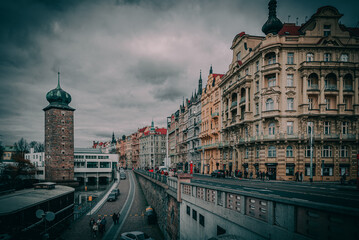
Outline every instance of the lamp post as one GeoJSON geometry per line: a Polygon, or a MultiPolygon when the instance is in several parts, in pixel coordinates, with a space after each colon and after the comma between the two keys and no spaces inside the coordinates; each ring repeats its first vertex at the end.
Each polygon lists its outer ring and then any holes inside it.
{"type": "Polygon", "coordinates": [[[310,128],[310,181],[312,184],[313,180],[313,133],[314,129],[313,128],[313,123],[312,121],[310,128]]]}
{"type": "Polygon", "coordinates": [[[166,120],[167,127],[166,136],[166,154],[165,167],[169,168],[170,164],[169,161],[169,139],[168,124],[169,126],[168,122],[168,118],[169,119],[172,117],[167,117],[166,120]]]}

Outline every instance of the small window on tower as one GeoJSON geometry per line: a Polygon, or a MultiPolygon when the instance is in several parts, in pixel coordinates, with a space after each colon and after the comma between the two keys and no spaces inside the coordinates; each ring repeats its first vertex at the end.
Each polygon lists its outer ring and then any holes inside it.
{"type": "Polygon", "coordinates": [[[65,124],[65,120],[61,120],[61,124],[65,124]]]}
{"type": "Polygon", "coordinates": [[[64,128],[60,129],[63,131],[61,132],[64,132],[64,128]]]}

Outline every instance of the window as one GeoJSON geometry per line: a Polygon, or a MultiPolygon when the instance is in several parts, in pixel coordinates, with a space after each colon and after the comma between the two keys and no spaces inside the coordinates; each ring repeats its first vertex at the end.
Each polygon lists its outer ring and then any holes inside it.
{"type": "Polygon", "coordinates": [[[205,222],[204,217],[203,215],[199,214],[199,221],[200,225],[204,227],[205,226],[205,222]]]}
{"type": "Polygon", "coordinates": [[[274,123],[270,123],[268,127],[268,134],[271,135],[275,135],[275,124],[274,123]]]}
{"type": "Polygon", "coordinates": [[[286,153],[286,157],[293,157],[293,150],[292,146],[287,146],[286,153]]]}
{"type": "Polygon", "coordinates": [[[186,211],[187,215],[190,215],[190,210],[191,210],[189,206],[188,205],[186,211]]]}
{"type": "Polygon", "coordinates": [[[330,133],[330,122],[326,121],[325,123],[324,121],[324,133],[325,135],[329,135],[330,133]]]}
{"type": "Polygon", "coordinates": [[[294,53],[287,53],[287,64],[294,64],[294,53]]]}
{"type": "Polygon", "coordinates": [[[259,81],[256,81],[256,92],[259,92],[259,81]]]}
{"type": "Polygon", "coordinates": [[[287,74],[287,85],[288,87],[292,87],[293,85],[293,81],[294,75],[292,74],[287,74]]]}
{"type": "Polygon", "coordinates": [[[312,133],[312,129],[314,134],[314,123],[312,122],[307,122],[307,134],[311,134],[312,133]]]}
{"type": "MultiPolygon", "coordinates": [[[[310,157],[311,153],[311,147],[310,146],[306,146],[305,155],[305,157],[310,157]]],[[[314,155],[314,148],[313,150],[313,157],[314,155]]]]}
{"type": "Polygon", "coordinates": [[[348,146],[341,146],[340,153],[340,157],[344,157],[342,158],[348,157],[348,146]]]}
{"type": "Polygon", "coordinates": [[[347,176],[349,176],[349,167],[345,166],[340,166],[340,176],[343,176],[345,174],[347,176]]]}
{"type": "Polygon", "coordinates": [[[249,68],[246,68],[245,70],[245,74],[246,76],[249,75],[249,68]]]}
{"type": "Polygon", "coordinates": [[[268,157],[276,157],[276,150],[275,146],[269,146],[268,149],[268,157]]]}
{"type": "Polygon", "coordinates": [[[257,61],[256,64],[256,71],[259,71],[259,61],[257,61]]]}
{"type": "Polygon", "coordinates": [[[238,52],[237,55],[237,61],[240,61],[241,59],[241,52],[238,52]]]}
{"type": "Polygon", "coordinates": [[[333,176],[333,165],[327,165],[325,163],[321,170],[322,177],[323,176],[333,176]]]}
{"type": "Polygon", "coordinates": [[[323,29],[324,31],[324,36],[329,36],[331,33],[331,25],[324,25],[323,29]]]}
{"type": "Polygon", "coordinates": [[[276,57],[275,53],[271,53],[273,54],[269,54],[267,60],[268,58],[268,65],[273,64],[277,63],[276,62],[276,57]]]}
{"type": "Polygon", "coordinates": [[[325,98],[326,111],[327,110],[331,109],[330,108],[330,99],[329,98],[325,98]]]}
{"type": "Polygon", "coordinates": [[[315,61],[314,60],[314,54],[312,53],[307,53],[306,57],[306,61],[309,62],[315,61]]]}
{"type": "Polygon", "coordinates": [[[259,136],[259,124],[256,124],[255,126],[256,136],[259,136]]]}
{"type": "Polygon", "coordinates": [[[275,75],[271,75],[273,76],[268,76],[267,80],[268,84],[268,87],[272,87],[276,86],[276,79],[275,75]]]}
{"type": "Polygon", "coordinates": [[[197,220],[197,211],[193,209],[192,210],[192,217],[196,222],[197,220]]]}
{"type": "MultiPolygon", "coordinates": [[[[310,165],[309,164],[307,165],[306,163],[305,170],[305,176],[310,176],[310,165]]],[[[312,169],[312,175],[315,176],[315,164],[313,164],[312,169]]]]}
{"type": "Polygon", "coordinates": [[[331,54],[329,53],[324,53],[324,61],[327,62],[331,61],[331,54]]]}
{"type": "Polygon", "coordinates": [[[259,103],[256,103],[255,106],[255,114],[258,115],[259,113],[259,103]]]}
{"type": "Polygon", "coordinates": [[[309,105],[308,108],[310,110],[314,109],[313,108],[313,98],[308,98],[309,105]]]}
{"type": "Polygon", "coordinates": [[[110,162],[100,162],[100,168],[110,168],[110,162]]]}
{"type": "Polygon", "coordinates": [[[247,147],[245,150],[245,158],[248,158],[249,154],[249,151],[247,147]]]}
{"type": "Polygon", "coordinates": [[[266,110],[269,111],[274,109],[274,102],[270,97],[268,100],[267,98],[266,105],[266,110]]]}
{"type": "Polygon", "coordinates": [[[288,98],[287,101],[287,110],[293,110],[294,108],[294,99],[292,98],[288,98]]]}
{"type": "Polygon", "coordinates": [[[287,164],[286,167],[286,176],[294,176],[294,167],[296,167],[292,164],[287,164]]]}
{"type": "Polygon", "coordinates": [[[342,134],[348,134],[348,122],[342,122],[342,134]]]}
{"type": "Polygon", "coordinates": [[[259,158],[260,154],[260,147],[256,147],[256,158],[259,158]]]}
{"type": "Polygon", "coordinates": [[[322,157],[332,157],[332,147],[327,145],[325,146],[323,146],[322,149],[322,157]]]}
{"type": "Polygon", "coordinates": [[[98,168],[98,162],[87,162],[87,168],[98,168]]]}
{"type": "Polygon", "coordinates": [[[287,135],[293,135],[293,128],[294,122],[290,121],[288,121],[287,124],[287,135]]]}
{"type": "Polygon", "coordinates": [[[348,54],[344,53],[342,55],[341,53],[340,60],[340,61],[344,62],[348,62],[349,58],[348,54]]]}

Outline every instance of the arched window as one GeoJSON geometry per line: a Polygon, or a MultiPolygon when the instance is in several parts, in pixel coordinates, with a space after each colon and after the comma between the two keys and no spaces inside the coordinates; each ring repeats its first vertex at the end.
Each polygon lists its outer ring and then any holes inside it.
{"type": "Polygon", "coordinates": [[[341,145],[340,153],[340,157],[345,157],[343,158],[348,157],[348,146],[344,146],[346,145],[342,146],[341,145]]]}
{"type": "Polygon", "coordinates": [[[286,153],[286,157],[293,157],[293,150],[292,146],[287,146],[286,153]]]}
{"type": "Polygon", "coordinates": [[[348,62],[349,60],[349,55],[347,53],[343,53],[342,55],[341,53],[340,60],[342,62],[348,62]]]}
{"type": "Polygon", "coordinates": [[[314,54],[312,53],[307,53],[306,57],[306,61],[309,62],[315,61],[314,60],[314,54]]]}
{"type": "Polygon", "coordinates": [[[275,135],[275,124],[274,123],[270,123],[268,126],[268,134],[271,135],[275,135]]]}
{"type": "Polygon", "coordinates": [[[276,157],[276,150],[275,146],[269,146],[268,149],[268,157],[276,157]]]}
{"type": "Polygon", "coordinates": [[[322,157],[332,157],[332,147],[328,145],[326,145],[322,147],[322,157]]]}
{"type": "Polygon", "coordinates": [[[268,100],[267,98],[266,105],[266,109],[267,111],[275,109],[274,108],[274,102],[270,97],[268,100]]]}

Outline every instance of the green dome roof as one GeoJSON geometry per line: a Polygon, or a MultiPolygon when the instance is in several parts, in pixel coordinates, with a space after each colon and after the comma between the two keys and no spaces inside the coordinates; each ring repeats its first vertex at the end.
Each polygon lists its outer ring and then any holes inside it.
{"type": "Polygon", "coordinates": [[[56,88],[51,90],[46,94],[46,98],[49,103],[49,105],[43,110],[46,110],[52,108],[57,108],[71,110],[76,110],[67,105],[71,102],[71,98],[70,94],[69,94],[60,87],[60,73],[58,73],[58,84],[56,88]]]}

